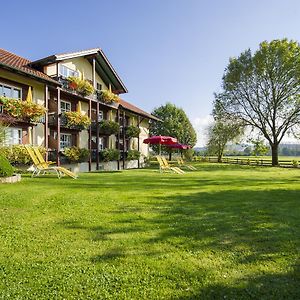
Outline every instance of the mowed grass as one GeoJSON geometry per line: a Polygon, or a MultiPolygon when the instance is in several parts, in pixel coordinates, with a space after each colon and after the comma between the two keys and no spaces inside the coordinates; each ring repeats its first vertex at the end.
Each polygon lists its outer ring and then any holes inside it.
{"type": "Polygon", "coordinates": [[[13,185],[0,185],[0,299],[300,299],[300,170],[212,164],[198,164],[198,171],[189,172],[183,176],[172,174],[160,174],[155,170],[135,170],[111,173],[98,173],[82,174],[78,180],[64,178],[59,180],[52,176],[32,179],[26,176],[21,183],[13,185]]]}

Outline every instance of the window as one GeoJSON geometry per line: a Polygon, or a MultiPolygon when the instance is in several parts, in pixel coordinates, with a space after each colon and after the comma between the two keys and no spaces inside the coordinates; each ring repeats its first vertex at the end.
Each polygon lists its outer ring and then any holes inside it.
{"type": "MultiPolygon", "coordinates": [[[[105,142],[104,137],[99,137],[99,151],[105,150],[104,149],[105,147],[104,146],[105,142]]],[[[97,143],[97,138],[98,137],[94,136],[92,138],[93,143],[97,144],[95,143],[97,143]]]]}
{"type": "Polygon", "coordinates": [[[22,144],[22,129],[20,128],[16,128],[10,127],[6,129],[6,140],[5,144],[9,145],[13,145],[22,144]]]}
{"type": "Polygon", "coordinates": [[[100,151],[104,150],[104,138],[103,137],[99,137],[99,149],[100,151]]]}
{"type": "Polygon", "coordinates": [[[71,111],[71,102],[63,101],[61,101],[61,111],[62,113],[65,112],[71,111]]]}
{"type": "Polygon", "coordinates": [[[102,84],[101,84],[97,82],[97,90],[100,91],[102,90],[102,84]]]}
{"type": "Polygon", "coordinates": [[[60,64],[59,67],[59,74],[64,77],[68,77],[71,76],[75,77],[79,77],[79,75],[78,71],[75,71],[65,66],[60,64]]]}
{"type": "Polygon", "coordinates": [[[62,150],[67,147],[71,147],[72,145],[72,135],[70,134],[61,134],[60,139],[60,146],[61,150],[62,150]]]}
{"type": "Polygon", "coordinates": [[[98,120],[99,123],[101,121],[104,120],[104,112],[103,111],[99,111],[98,120]]]}
{"type": "Polygon", "coordinates": [[[0,83],[0,96],[4,96],[9,98],[20,99],[21,99],[22,95],[22,90],[19,88],[5,84],[0,83]]]}

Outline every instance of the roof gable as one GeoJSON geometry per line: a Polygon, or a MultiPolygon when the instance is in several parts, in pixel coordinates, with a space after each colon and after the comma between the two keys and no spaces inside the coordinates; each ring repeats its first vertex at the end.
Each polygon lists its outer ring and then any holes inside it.
{"type": "Polygon", "coordinates": [[[113,91],[118,94],[129,92],[126,87],[122,81],[104,53],[100,48],[93,48],[91,49],[78,51],[74,52],[58,54],[52,55],[33,62],[32,61],[31,66],[40,68],[41,67],[52,63],[59,62],[70,59],[80,57],[85,57],[93,65],[93,58],[95,58],[96,67],[96,71],[103,80],[107,86],[111,84],[113,91]]]}

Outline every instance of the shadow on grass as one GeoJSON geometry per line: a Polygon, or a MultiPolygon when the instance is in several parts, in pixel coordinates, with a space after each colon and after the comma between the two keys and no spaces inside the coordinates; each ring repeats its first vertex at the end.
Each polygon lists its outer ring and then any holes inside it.
{"type": "Polygon", "coordinates": [[[300,280],[300,262],[298,261],[292,268],[292,270],[284,273],[272,273],[249,277],[244,278],[238,281],[233,282],[231,285],[223,284],[209,284],[202,288],[188,295],[176,298],[181,300],[194,299],[258,299],[263,300],[276,299],[298,300],[300,296],[299,284],[300,280]]]}
{"type": "Polygon", "coordinates": [[[292,271],[284,273],[273,273],[250,277],[235,282],[230,285],[223,284],[212,284],[191,293],[185,296],[181,296],[174,299],[186,300],[189,299],[248,299],[258,299],[263,300],[276,299],[298,300],[300,296],[299,286],[300,276],[300,264],[298,263],[292,271]]]}

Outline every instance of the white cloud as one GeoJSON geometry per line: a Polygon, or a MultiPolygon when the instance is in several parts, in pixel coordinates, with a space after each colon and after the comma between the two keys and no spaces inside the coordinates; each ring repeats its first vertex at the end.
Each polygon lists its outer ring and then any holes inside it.
{"type": "Polygon", "coordinates": [[[209,124],[210,125],[213,121],[213,117],[210,115],[205,115],[207,116],[199,117],[198,117],[191,121],[197,133],[197,142],[196,146],[201,146],[199,147],[205,146],[206,142],[206,130],[209,124]]]}

